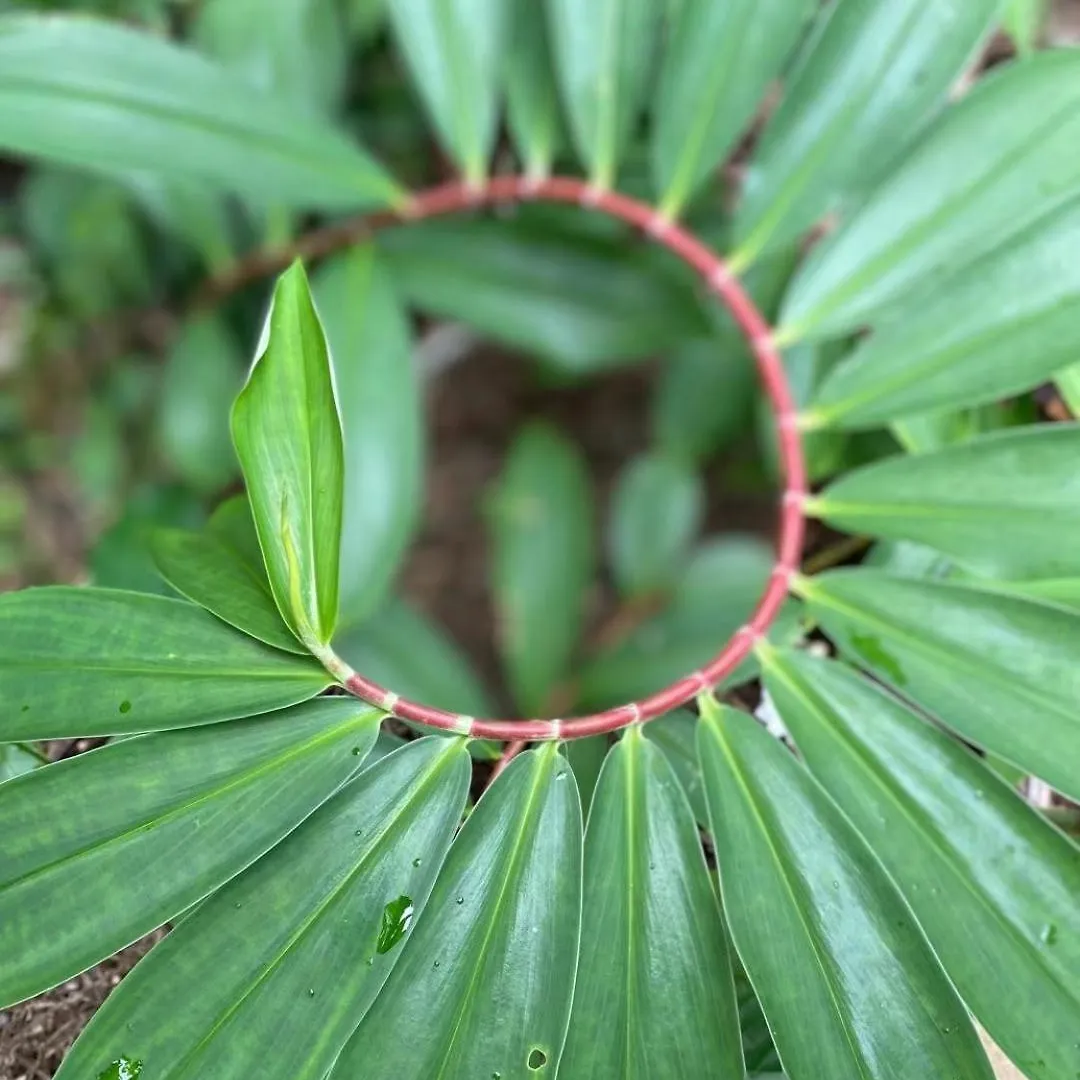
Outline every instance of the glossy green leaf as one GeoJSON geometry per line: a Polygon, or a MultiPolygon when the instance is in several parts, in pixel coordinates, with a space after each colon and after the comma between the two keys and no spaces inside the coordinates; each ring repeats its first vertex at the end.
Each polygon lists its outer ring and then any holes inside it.
{"type": "Polygon", "coordinates": [[[58,586],[25,590],[0,596],[0,741],[117,734],[202,725],[268,711],[315,697],[331,680],[315,661],[277,651],[240,633],[194,605],[157,596],[110,590],[58,586]]]}
{"type": "Polygon", "coordinates": [[[291,652],[305,654],[306,650],[293,635],[279,614],[261,565],[253,567],[242,555],[208,530],[200,533],[185,530],[169,529],[156,531],[151,543],[155,563],[162,576],[178,593],[214,614],[232,626],[271,646],[291,652]]]}
{"type": "MultiPolygon", "coordinates": [[[[933,298],[959,268],[977,266],[988,255],[1041,228],[1080,191],[1080,53],[1065,49],[1044,53],[1023,64],[1006,65],[991,72],[964,99],[943,114],[895,173],[877,189],[853,219],[812,253],[793,286],[782,315],[786,334],[828,336],[856,329],[908,299],[917,315],[917,300],[933,298]]],[[[1029,290],[1052,286],[1054,280],[1038,278],[1026,283],[1029,290]]],[[[987,299],[984,314],[993,314],[995,302],[987,299]]]]}
{"type": "Polygon", "coordinates": [[[196,46],[243,77],[258,90],[274,94],[295,109],[305,108],[316,114],[330,113],[338,102],[346,82],[348,55],[337,4],[322,0],[276,0],[270,5],[261,0],[206,0],[200,5],[190,33],[196,46]]]}
{"type": "Polygon", "coordinates": [[[901,578],[869,570],[840,570],[800,583],[800,590],[809,601],[809,610],[846,653],[969,740],[1019,766],[1067,794],[1080,794],[1080,723],[1075,704],[1080,698],[1080,673],[1074,660],[1080,645],[1080,616],[1061,608],[966,585],[901,578]]]}
{"type": "Polygon", "coordinates": [[[19,14],[0,17],[0,148],[110,173],[140,170],[197,178],[244,195],[299,206],[349,209],[398,203],[400,189],[347,137],[191,52],[156,37],[104,21],[61,15],[45,17],[19,14]]]}
{"type": "Polygon", "coordinates": [[[817,6],[812,0],[681,0],[663,57],[652,139],[652,169],[664,212],[675,217],[726,156],[755,115],[771,82],[778,76],[817,6]]]}
{"type": "Polygon", "coordinates": [[[688,710],[681,709],[648,723],[645,729],[646,736],[661,749],[679,781],[698,823],[707,829],[708,821],[701,771],[696,744],[697,716],[688,710]]]}
{"type": "Polygon", "coordinates": [[[736,955],[732,955],[744,1059],[747,1073],[756,1080],[785,1080],[780,1072],[780,1063],[765,1016],[748,977],[736,955]]]}
{"type": "Polygon", "coordinates": [[[889,0],[839,0],[822,13],[797,67],[785,81],[783,101],[767,126],[752,159],[735,225],[738,244],[737,262],[745,263],[770,247],[791,242],[821,218],[840,209],[887,174],[917,131],[943,103],[952,84],[976,52],[996,13],[999,0],[889,0]]]}
{"type": "Polygon", "coordinates": [[[356,771],[374,741],[381,713],[353,700],[338,697],[305,704],[284,712],[216,727],[130,738],[45,768],[0,786],[0,952],[6,957],[0,977],[0,1002],[7,1004],[31,996],[83,970],[190,907],[270,849],[356,771]]]}
{"type": "Polygon", "coordinates": [[[383,602],[419,520],[423,495],[424,423],[421,390],[413,359],[410,327],[387,272],[371,245],[362,245],[326,264],[313,279],[313,293],[329,344],[344,437],[344,495],[341,547],[340,619],[343,626],[368,618],[383,602]]]}
{"type": "Polygon", "coordinates": [[[809,413],[813,424],[846,427],[867,427],[920,413],[979,405],[1032,388],[1072,362],[1080,349],[1080,268],[1073,257],[1080,237],[1080,205],[1079,201],[948,280],[907,315],[884,324],[825,380],[809,413]]]}
{"type": "Polygon", "coordinates": [[[273,594],[283,618],[301,641],[316,653],[327,646],[337,621],[344,461],[343,438],[327,344],[302,266],[298,262],[279,279],[256,358],[246,385],[233,406],[232,429],[273,594]]]}
{"type": "Polygon", "coordinates": [[[144,960],[99,1011],[64,1063],[58,1077],[94,1076],[122,1050],[129,1057],[157,1066],[159,1080],[179,1080],[244,1074],[255,1060],[264,1080],[322,1080],[386,979],[401,950],[378,954],[376,944],[387,899],[406,895],[415,915],[422,910],[464,809],[470,771],[463,741],[429,739],[413,743],[360,774],[273,850],[211,897],[144,960]]]}
{"type": "Polygon", "coordinates": [[[635,728],[610,751],[597,790],[586,836],[581,955],[569,1032],[558,1074],[565,1080],[590,1080],[603,1076],[632,1078],[739,1077],[743,1075],[738,1019],[726,936],[694,820],[675,774],[661,752],[635,728]]]}
{"type": "Polygon", "coordinates": [[[524,215],[512,222],[486,219],[430,222],[390,231],[380,241],[402,290],[411,302],[433,314],[461,321],[505,343],[548,358],[570,373],[580,374],[651,355],[685,339],[705,335],[709,328],[690,289],[625,242],[609,240],[524,215]]]}
{"type": "Polygon", "coordinates": [[[581,632],[586,591],[594,567],[592,501],[586,467],[577,448],[554,429],[539,423],[526,427],[513,444],[502,473],[487,502],[493,561],[492,578],[500,645],[509,684],[519,709],[529,715],[542,715],[552,692],[567,674],[581,632]]]}
{"type": "Polygon", "coordinates": [[[543,3],[536,0],[516,0],[511,19],[509,52],[506,65],[507,123],[529,176],[540,177],[549,175],[556,150],[561,141],[561,121],[558,91],[555,83],[549,38],[543,3]]]}
{"type": "Polygon", "coordinates": [[[12,744],[0,744],[0,783],[34,770],[46,762],[29,744],[10,743],[12,744]]]}
{"type": "Polygon", "coordinates": [[[402,695],[427,704],[471,716],[489,716],[493,714],[493,704],[465,655],[443,630],[413,607],[399,599],[392,599],[368,622],[345,632],[335,639],[334,649],[353,669],[402,695]]]}
{"type": "Polygon", "coordinates": [[[561,749],[571,766],[578,789],[584,814],[587,819],[598,780],[610,747],[610,740],[607,734],[570,740],[562,745],[561,749]]]}
{"type": "Polygon", "coordinates": [[[1076,466],[1080,453],[1080,424],[1044,424],[995,432],[934,453],[894,457],[850,473],[810,500],[807,511],[842,530],[929,545],[986,576],[1023,577],[1066,577],[1080,573],[1080,482],[1076,466]]]}
{"type": "Polygon", "coordinates": [[[1076,1045],[1076,1019],[1080,1014],[1080,850],[1046,822],[961,745],[845,666],[793,652],[770,652],[764,659],[766,685],[807,763],[885,865],[905,897],[962,998],[1029,1080],[1048,1080],[1080,1073],[1080,1046],[1076,1045]],[[1023,995],[1001,994],[1005,984],[1024,987],[1023,995]]]}
{"type": "Polygon", "coordinates": [[[774,561],[768,545],[753,538],[731,536],[703,544],[688,562],[668,607],[624,638],[601,651],[584,666],[580,678],[580,707],[601,708],[646,696],[703,665],[719,651],[728,637],[746,620],[765,587],[774,561]]]}
{"type": "Polygon", "coordinates": [[[900,1077],[962,1077],[966,1080],[991,1080],[993,1075],[964,1009],[899,893],[861,836],[795,758],[750,717],[706,701],[699,731],[699,743],[724,904],[733,939],[766,1015],[786,1074],[793,1080],[873,1080],[900,1077]]]}
{"type": "MultiPolygon", "coordinates": [[[[264,562],[249,500],[246,495],[236,495],[226,500],[215,509],[207,525],[207,531],[244,561],[252,573],[265,579],[266,575],[264,562]]],[[[265,587],[270,588],[267,579],[265,587]]]]}
{"type": "Polygon", "coordinates": [[[647,0],[603,0],[583,5],[577,0],[545,0],[556,73],[577,152],[589,171],[592,182],[600,188],[612,187],[619,164],[647,94],[653,66],[654,51],[664,13],[663,5],[647,0]]]}
{"type": "Polygon", "coordinates": [[[554,1077],[568,1021],[577,963],[581,905],[582,816],[572,773],[553,743],[518,756],[478,803],[453,844],[426,908],[409,934],[386,986],[339,1058],[333,1080],[395,1080],[406,1075],[439,1080],[467,1077],[531,1080],[554,1077]]]}
{"type": "Polygon", "coordinates": [[[705,494],[702,482],[696,472],[673,458],[655,453],[646,453],[632,460],[619,475],[612,498],[609,544],[612,573],[622,594],[628,597],[646,595],[667,588],[678,575],[701,526],[705,508],[705,494]]]}
{"type": "Polygon", "coordinates": [[[456,160],[469,181],[480,183],[486,174],[498,117],[498,88],[512,6],[509,0],[394,0],[386,6],[395,36],[417,87],[446,148],[456,160]]]}

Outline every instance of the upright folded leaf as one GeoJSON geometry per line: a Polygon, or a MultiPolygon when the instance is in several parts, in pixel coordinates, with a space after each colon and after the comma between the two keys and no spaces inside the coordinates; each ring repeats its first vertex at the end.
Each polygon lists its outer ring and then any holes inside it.
{"type": "Polygon", "coordinates": [[[897,890],[860,835],[796,759],[749,716],[707,702],[698,735],[725,910],[736,946],[768,1020],[785,1073],[792,1080],[891,1080],[898,1077],[963,1077],[967,1080],[991,1080],[993,1074],[963,1006],[897,890]]]}
{"type": "Polygon", "coordinates": [[[1080,698],[1080,672],[1075,661],[1080,644],[1080,616],[1061,608],[965,585],[900,578],[871,570],[841,570],[803,581],[800,586],[813,615],[844,652],[972,742],[1027,770],[1067,794],[1080,795],[1080,722],[1075,704],[1080,698]]]}
{"type": "MultiPolygon", "coordinates": [[[[947,277],[1027,233],[1080,194],[1080,52],[1064,49],[1041,53],[1025,63],[1000,66],[978,82],[969,95],[942,115],[893,175],[883,182],[852,220],[813,252],[795,281],[782,318],[791,335],[833,336],[858,328],[908,300],[933,296],[947,277]]],[[[1042,289],[1048,281],[1038,278],[1030,286],[1042,289]]]]}
{"type": "Polygon", "coordinates": [[[0,948],[5,958],[0,974],[0,1003],[7,1005],[53,986],[125,946],[194,904],[270,849],[356,771],[376,738],[380,713],[354,700],[340,698],[308,703],[280,713],[211,728],[135,737],[39,770],[0,786],[0,948]]]}
{"type": "Polygon", "coordinates": [[[248,197],[300,206],[346,209],[399,203],[402,193],[378,165],[339,132],[190,51],[144,33],[106,22],[77,16],[0,16],[0,148],[114,174],[135,170],[198,178],[248,197]]]}
{"type": "Polygon", "coordinates": [[[446,146],[470,182],[480,183],[486,174],[498,116],[498,91],[513,0],[389,0],[387,10],[398,42],[426,106],[446,146]]]}
{"type": "Polygon", "coordinates": [[[592,182],[599,188],[612,187],[620,160],[648,91],[654,50],[664,16],[664,5],[650,0],[596,0],[585,5],[576,0],[543,0],[547,6],[548,21],[556,71],[577,152],[588,168],[592,182]]]}
{"type": "Polygon", "coordinates": [[[118,1046],[131,1060],[162,1063],[160,1076],[180,1080],[244,1074],[255,1060],[264,1080],[322,1080],[388,976],[401,949],[379,949],[387,902],[406,895],[416,916],[423,908],[465,806],[470,762],[463,742],[432,738],[416,742],[366,770],[267,855],[207,900],[141,963],[98,1012],[65,1061],[58,1077],[96,1076],[116,1058],[118,1046]]]}
{"type": "Polygon", "coordinates": [[[344,464],[342,434],[330,358],[323,330],[314,307],[303,267],[298,263],[279,278],[256,359],[246,385],[233,407],[232,430],[273,594],[281,614],[296,636],[314,653],[324,652],[337,621],[344,464]]]}
{"type": "Polygon", "coordinates": [[[808,502],[807,511],[846,531],[929,545],[986,576],[1054,578],[1080,574],[1080,424],[1046,424],[994,432],[933,453],[893,457],[847,474],[808,502]]]}
{"type": "Polygon", "coordinates": [[[739,1026],[726,935],[691,810],[669,763],[638,729],[631,730],[609,753],[594,797],[586,839],[581,956],[569,1032],[558,1074],[561,1080],[592,1080],[599,1077],[658,1080],[710,1076],[738,1080],[743,1074],[739,1026]]]}
{"type": "Polygon", "coordinates": [[[764,665],[768,690],[808,764],[889,870],[962,997],[999,1045],[1030,1080],[1044,1080],[1080,1073],[1080,1049],[1075,1038],[1080,1006],[1080,851],[954,740],[847,667],[799,652],[767,652],[764,665]],[[1023,995],[1002,994],[1005,984],[1025,987],[1023,995]]]}
{"type": "Polygon", "coordinates": [[[652,139],[652,171],[665,213],[675,216],[735,144],[761,104],[769,83],[778,75],[817,7],[813,0],[682,0],[674,16],[662,62],[652,139]]]}
{"type": "Polygon", "coordinates": [[[551,692],[567,673],[582,625],[585,593],[593,567],[592,510],[588,477],[578,451],[554,429],[535,423],[520,434],[488,503],[493,551],[493,589],[498,615],[499,641],[514,699],[522,711],[534,716],[544,711],[551,692]]]}
{"type": "Polygon", "coordinates": [[[494,785],[486,791],[455,840],[427,906],[405,940],[404,950],[386,985],[338,1061],[331,1077],[337,1080],[398,1080],[401,1076],[490,1078],[522,1080],[554,1076],[566,1031],[576,971],[581,908],[581,810],[571,771],[553,743],[518,756],[494,785]]]}
{"type": "Polygon", "coordinates": [[[88,588],[52,587],[13,592],[0,597],[0,742],[128,733],[203,725],[282,708],[318,695],[331,680],[312,659],[289,655],[245,636],[205,611],[189,603],[147,594],[88,588]]]}
{"type": "Polygon", "coordinates": [[[990,28],[999,0],[889,0],[838,0],[823,12],[797,67],[785,82],[782,104],[772,118],[751,161],[743,199],[736,220],[738,260],[745,263],[768,248],[790,242],[825,215],[843,208],[853,194],[865,192],[887,173],[921,125],[943,104],[947,91],[990,28]]]}
{"type": "Polygon", "coordinates": [[[313,291],[330,347],[344,436],[344,492],[341,549],[340,620],[343,625],[360,622],[372,615],[385,599],[421,512],[423,472],[423,401],[413,358],[410,327],[387,271],[371,245],[363,245],[323,266],[313,281],[313,291]]]}

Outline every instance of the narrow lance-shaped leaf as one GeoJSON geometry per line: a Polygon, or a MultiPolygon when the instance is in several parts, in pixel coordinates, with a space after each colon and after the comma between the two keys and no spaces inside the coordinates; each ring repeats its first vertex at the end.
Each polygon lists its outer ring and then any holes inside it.
{"type": "Polygon", "coordinates": [[[208,899],[141,962],[96,1015],[66,1059],[58,1077],[94,1077],[119,1054],[154,1067],[157,1080],[200,1080],[208,1076],[243,1075],[255,1060],[264,1080],[322,1080],[386,979],[401,950],[386,946],[384,912],[399,896],[408,896],[414,916],[422,910],[464,809],[470,770],[462,741],[429,739],[413,743],[363,772],[272,851],[208,899]]]}
{"type": "Polygon", "coordinates": [[[743,1075],[739,1027],[726,934],[690,807],[664,754],[635,727],[609,752],[595,796],[586,838],[581,957],[569,1032],[558,1075],[563,1080],[584,1080],[616,1076],[634,1080],[714,1076],[735,1079],[743,1075]]]}
{"type": "Polygon", "coordinates": [[[101,20],[75,16],[0,16],[0,148],[113,174],[139,170],[201,179],[251,198],[302,206],[347,209],[400,203],[401,192],[385,173],[344,135],[191,52],[159,38],[101,20]]]}
{"type": "Polygon", "coordinates": [[[493,589],[498,613],[500,644],[512,692],[521,711],[534,715],[541,713],[558,682],[565,676],[580,633],[584,612],[584,598],[593,563],[592,517],[588,478],[578,451],[555,430],[535,423],[520,434],[489,501],[493,555],[493,589]]]}
{"type": "Polygon", "coordinates": [[[101,589],[51,587],[12,592],[0,598],[0,741],[11,741],[140,732],[201,725],[261,713],[314,697],[330,683],[327,674],[312,660],[281,652],[245,636],[193,604],[152,595],[101,589]]]}
{"type": "Polygon", "coordinates": [[[618,166],[648,89],[654,50],[665,6],[652,0],[600,0],[583,5],[578,0],[545,0],[552,48],[564,105],[578,152],[596,186],[608,189],[614,182],[618,166]]]}
{"type": "Polygon", "coordinates": [[[838,0],[817,16],[819,21],[795,70],[785,81],[783,101],[769,123],[751,161],[743,199],[736,218],[737,263],[744,264],[768,248],[795,240],[821,217],[844,206],[852,195],[866,191],[887,173],[921,125],[942,104],[951,85],[978,48],[997,11],[998,0],[940,0],[930,5],[921,0],[838,0]]]}
{"type": "Polygon", "coordinates": [[[542,0],[516,0],[511,19],[509,52],[506,64],[507,123],[524,162],[527,175],[536,178],[548,176],[561,134],[561,119],[558,92],[555,81],[544,6],[542,0]]]}
{"type": "Polygon", "coordinates": [[[808,502],[807,511],[846,531],[927,544],[984,575],[1010,577],[1066,577],[1080,573],[1080,478],[1075,467],[1080,454],[1080,424],[1056,424],[1010,429],[985,435],[934,453],[900,456],[875,463],[845,476],[808,502]]]}
{"type": "Polygon", "coordinates": [[[476,183],[483,181],[496,131],[500,67],[503,63],[512,0],[393,0],[386,6],[397,40],[430,115],[447,148],[463,170],[467,180],[476,183]]]}
{"type": "Polygon", "coordinates": [[[388,1080],[410,1075],[435,1078],[500,1076],[500,1080],[533,1080],[554,1077],[567,1026],[576,969],[581,907],[581,810],[571,771],[554,743],[518,756],[478,803],[454,843],[424,912],[406,938],[403,952],[383,990],[337,1062],[333,1080],[388,1080]]]}
{"type": "Polygon", "coordinates": [[[899,893],[862,838],[790,752],[747,715],[705,701],[699,743],[724,904],[733,939],[771,1027],[777,1051],[789,1080],[891,1080],[896,1077],[963,1077],[967,1080],[991,1080],[993,1075],[968,1016],[899,893]]]}
{"type": "Polygon", "coordinates": [[[1080,851],[961,745],[846,666],[783,650],[765,653],[765,682],[811,771],[820,779],[890,872],[966,1004],[1028,1078],[1042,1080],[1080,1073],[1080,1048],[1075,1037],[1080,1007],[1080,926],[1076,898],[1080,893],[1080,851]],[[1024,986],[1023,995],[1001,994],[1004,984],[1024,986]]]}
{"type": "Polygon", "coordinates": [[[1080,698],[1080,673],[1074,660],[1080,647],[1080,616],[1061,608],[966,585],[901,578],[871,570],[839,570],[798,583],[813,615],[845,653],[969,740],[1034,774],[1065,793],[1080,795],[1080,725],[1075,704],[1080,698]]]}
{"type": "MultiPolygon", "coordinates": [[[[1043,52],[1022,65],[1010,64],[993,69],[964,99],[947,110],[890,178],[879,187],[849,223],[813,251],[796,280],[784,307],[782,335],[835,336],[873,321],[901,303],[935,296],[945,279],[1027,233],[1080,194],[1080,57],[1074,49],[1043,52]]],[[[1048,281],[1040,277],[1029,282],[1029,288],[1043,288],[1048,281]]]]}
{"type": "Polygon", "coordinates": [[[996,252],[940,284],[932,297],[924,297],[912,311],[885,323],[823,382],[808,416],[811,424],[854,428],[874,426],[913,414],[979,405],[1032,388],[1072,362],[1080,349],[1080,268],[1073,256],[1080,238],[1080,200],[1035,225],[996,252]]]}
{"type": "Polygon", "coordinates": [[[272,591],[281,614],[298,638],[315,653],[323,652],[335,629],[338,609],[339,548],[342,528],[343,444],[331,363],[323,330],[313,304],[303,268],[298,262],[279,279],[254,365],[245,387],[233,407],[232,430],[272,591]]]}
{"type": "Polygon", "coordinates": [[[652,166],[664,213],[675,217],[729,151],[753,117],[765,95],[768,85],[779,73],[817,7],[812,0],[681,0],[663,57],[652,141],[652,166]]]}
{"type": "Polygon", "coordinates": [[[341,550],[340,619],[343,626],[370,618],[385,598],[420,515],[423,477],[423,406],[408,321],[386,269],[371,245],[363,245],[325,265],[313,280],[313,291],[330,347],[344,437],[344,493],[341,550]]]}
{"type": "Polygon", "coordinates": [[[264,717],[208,728],[128,739],[33,772],[0,786],[0,948],[5,958],[0,975],[0,1004],[9,1004],[40,992],[89,967],[193,905],[274,846],[357,769],[376,738],[380,714],[354,700],[325,699],[264,717]]]}

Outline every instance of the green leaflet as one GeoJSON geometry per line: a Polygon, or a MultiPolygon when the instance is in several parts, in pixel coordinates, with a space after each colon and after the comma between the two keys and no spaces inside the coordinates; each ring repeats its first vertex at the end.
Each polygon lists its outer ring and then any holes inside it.
{"type": "Polygon", "coordinates": [[[778,1053],[790,1080],[891,1080],[896,1077],[933,1077],[990,1080],[993,1075],[964,1009],[905,904],[868,846],[822,789],[789,752],[750,717],[705,700],[698,738],[725,910],[734,941],[770,1025],[778,1053]]]}
{"type": "Polygon", "coordinates": [[[610,188],[614,182],[618,165],[648,91],[655,44],[660,31],[664,5],[653,0],[597,0],[583,5],[579,0],[534,0],[546,3],[551,44],[561,93],[577,152],[589,171],[592,182],[599,188],[610,188]]]}
{"type": "Polygon", "coordinates": [[[0,148],[114,174],[137,170],[201,179],[253,199],[329,209],[356,209],[400,202],[401,191],[370,158],[341,133],[259,90],[195,54],[153,36],[101,21],[75,16],[6,15],[0,18],[0,148]]]}
{"type": "Polygon", "coordinates": [[[558,1074],[561,1080],[593,1080],[599,1076],[636,1080],[715,1076],[735,1079],[743,1076],[742,1050],[726,935],[691,810],[670,765],[638,728],[631,729],[610,752],[595,795],[586,838],[581,956],[569,1032],[558,1074]]]}
{"type": "MultiPolygon", "coordinates": [[[[1023,64],[1009,64],[991,71],[957,104],[947,110],[888,180],[877,189],[849,223],[815,249],[799,273],[784,307],[782,335],[824,337],[854,330],[902,304],[918,314],[918,301],[935,297],[946,279],[1037,229],[1080,194],[1080,57],[1074,49],[1041,53],[1023,64]]],[[[1040,278],[1027,281],[1028,288],[1040,290],[1054,281],[1040,278]]],[[[994,312],[996,301],[986,297],[983,315],[994,312]]]]}
{"type": "Polygon", "coordinates": [[[675,217],[731,149],[760,106],[770,82],[777,77],[817,6],[810,0],[681,0],[663,56],[652,138],[652,169],[664,214],[675,217]]]}
{"type": "Polygon", "coordinates": [[[1080,478],[1076,465],[1080,452],[1080,424],[1042,424],[990,433],[933,453],[894,457],[845,475],[807,503],[807,511],[846,531],[915,542],[933,547],[982,575],[1006,577],[1066,577],[1080,573],[1080,478]]]}
{"type": "Polygon", "coordinates": [[[36,994],[81,971],[190,907],[274,846],[357,769],[376,738],[380,713],[352,699],[324,699],[263,717],[200,729],[131,738],[44,768],[0,786],[0,952],[6,957],[0,978],[0,1002],[7,1004],[36,994]]]}
{"type": "Polygon", "coordinates": [[[800,582],[799,590],[808,601],[809,610],[842,650],[969,740],[1019,766],[1067,794],[1080,794],[1080,743],[1076,703],[1080,698],[1080,675],[1075,660],[1080,644],[1080,616],[1061,608],[966,585],[899,578],[871,570],[840,570],[800,582]]]}
{"type": "Polygon", "coordinates": [[[7,741],[116,734],[196,726],[265,712],[314,697],[329,684],[329,677],[311,659],[288,655],[248,638],[194,605],[158,596],[102,589],[46,587],[5,594],[0,599],[0,740],[7,741]]]}
{"type": "Polygon", "coordinates": [[[560,749],[568,761],[573,772],[578,789],[584,814],[587,819],[591,807],[597,783],[610,746],[610,739],[606,734],[570,740],[562,744],[560,749]]]}
{"type": "Polygon", "coordinates": [[[581,811],[572,773],[553,743],[519,755],[480,800],[455,840],[426,908],[409,935],[388,982],[341,1055],[332,1074],[334,1080],[395,1080],[406,1075],[441,1080],[469,1077],[523,1080],[554,1077],[567,1026],[577,961],[581,903],[581,811]]]}
{"type": "Polygon", "coordinates": [[[653,452],[641,455],[630,462],[621,472],[613,493],[608,541],[613,576],[624,598],[647,595],[669,586],[682,568],[702,523],[705,498],[702,482],[696,472],[674,458],[653,452]]]}
{"type": "Polygon", "coordinates": [[[504,57],[512,0],[395,0],[386,7],[398,43],[429,113],[448,151],[457,161],[469,182],[483,182],[496,132],[499,76],[504,57]]]}
{"type": "Polygon", "coordinates": [[[923,123],[942,105],[949,89],[986,34],[997,11],[998,0],[889,0],[838,0],[822,13],[795,70],[785,81],[784,95],[753,156],[741,206],[736,217],[737,264],[743,265],[767,249],[793,241],[826,214],[844,208],[851,197],[869,189],[886,174],[923,123]]]}
{"type": "Polygon", "coordinates": [[[688,710],[681,709],[648,723],[645,729],[646,737],[661,749],[679,781],[696,820],[703,827],[708,828],[707,808],[705,802],[701,770],[696,746],[697,716],[688,710]]]}
{"type": "Polygon", "coordinates": [[[341,546],[340,619],[343,626],[370,618],[386,597],[419,519],[423,495],[424,439],[421,390],[413,359],[410,326],[387,271],[371,245],[361,245],[327,263],[313,279],[313,295],[324,325],[334,369],[337,398],[341,410],[344,444],[344,495],[341,546]]]}
{"type": "Polygon", "coordinates": [[[9,780],[38,768],[47,761],[29,744],[10,743],[12,744],[0,744],[0,783],[9,780]]]}
{"type": "Polygon", "coordinates": [[[1078,200],[1015,238],[1010,243],[942,283],[907,314],[885,323],[825,380],[807,417],[814,426],[868,427],[920,413],[978,405],[1027,390],[1073,362],[1080,347],[1080,269],[1074,256],[1080,236],[1080,204],[1078,200]]]}
{"type": "Polygon", "coordinates": [[[540,0],[513,0],[509,49],[505,73],[507,104],[507,123],[529,176],[542,177],[550,174],[554,155],[562,140],[559,98],[554,76],[544,5],[540,0]]]}
{"type": "Polygon", "coordinates": [[[431,221],[389,231],[378,241],[406,298],[424,311],[463,322],[500,341],[551,360],[568,374],[581,375],[659,352],[689,337],[701,337],[709,328],[691,289],[645,252],[624,242],[594,236],[567,216],[555,221],[522,212],[520,219],[505,221],[491,219],[431,221]]]}
{"type": "Polygon", "coordinates": [[[273,594],[281,614],[298,639],[317,655],[326,648],[337,621],[344,461],[342,433],[328,348],[302,265],[296,263],[279,278],[257,355],[246,385],[232,408],[232,432],[273,594]]]}
{"type": "Polygon", "coordinates": [[[306,654],[306,650],[283,621],[274,602],[261,564],[251,565],[241,554],[207,530],[201,533],[176,529],[160,529],[151,538],[151,547],[155,563],[162,577],[179,593],[241,631],[267,644],[292,653],[306,654]]]}
{"type": "Polygon", "coordinates": [[[765,684],[808,764],[876,853],[908,901],[941,962],[966,1003],[1029,1080],[1048,1080],[1080,1073],[1080,1048],[1076,1039],[1076,1018],[1080,1013],[1080,927],[1076,899],[1080,892],[1080,851],[958,743],[845,666],[793,652],[765,652],[765,684]],[[1021,995],[1002,994],[1005,984],[1024,987],[1021,995]]]}
{"type": "Polygon", "coordinates": [[[385,981],[401,950],[377,953],[376,944],[385,905],[390,898],[407,895],[415,915],[422,910],[464,809],[470,772],[468,755],[461,740],[428,739],[413,743],[366,770],[319,809],[277,847],[212,896],[142,962],[100,1010],[65,1061],[59,1078],[94,1076],[122,1050],[130,1058],[156,1064],[155,1078],[173,1080],[244,1075],[255,1061],[264,1080],[321,1080],[385,981]]]}
{"type": "Polygon", "coordinates": [[[518,435],[487,504],[493,559],[492,576],[500,645],[512,694],[521,712],[539,716],[545,709],[550,695],[567,673],[582,627],[585,594],[593,568],[592,508],[588,477],[578,450],[553,428],[534,422],[518,435]]]}

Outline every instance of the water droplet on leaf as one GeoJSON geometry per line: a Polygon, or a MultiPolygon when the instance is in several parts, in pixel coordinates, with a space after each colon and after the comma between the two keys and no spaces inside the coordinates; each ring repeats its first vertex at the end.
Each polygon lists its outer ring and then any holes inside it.
{"type": "Polygon", "coordinates": [[[460,895],[456,899],[456,905],[464,905],[464,897],[460,895]]]}
{"type": "Polygon", "coordinates": [[[314,988],[309,988],[308,993],[309,997],[313,997],[315,996],[315,992],[314,988]]]}
{"type": "Polygon", "coordinates": [[[413,867],[419,867],[422,865],[422,861],[419,857],[414,859],[412,862],[413,867]]]}
{"type": "Polygon", "coordinates": [[[386,954],[402,940],[408,931],[414,914],[414,908],[411,898],[405,894],[387,903],[384,909],[377,941],[376,950],[379,954],[386,954]]]}
{"type": "Polygon", "coordinates": [[[544,1067],[547,1063],[547,1056],[545,1052],[539,1048],[533,1048],[528,1059],[528,1066],[530,1070],[536,1071],[544,1067]]]}
{"type": "Polygon", "coordinates": [[[125,700],[120,703],[119,708],[119,712],[122,714],[126,714],[130,712],[132,707],[131,702],[127,700],[125,700]]]}
{"type": "Polygon", "coordinates": [[[126,1056],[121,1056],[113,1062],[98,1076],[97,1080],[137,1080],[142,1071],[143,1063],[139,1061],[126,1056]]]}
{"type": "Polygon", "coordinates": [[[352,756],[360,756],[362,752],[361,747],[357,746],[352,747],[352,756]]]}

